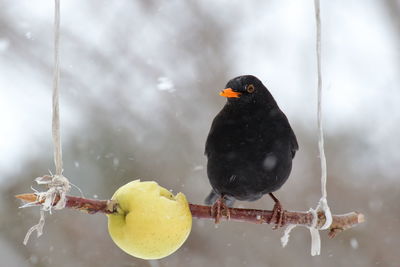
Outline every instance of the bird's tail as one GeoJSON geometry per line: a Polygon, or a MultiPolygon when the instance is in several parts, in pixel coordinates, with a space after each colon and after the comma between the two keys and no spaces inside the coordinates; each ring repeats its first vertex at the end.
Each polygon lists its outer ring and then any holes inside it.
{"type": "MultiPolygon", "coordinates": [[[[214,204],[220,196],[212,190],[211,191],[207,197],[205,199],[205,204],[210,206],[214,204]]],[[[225,197],[225,204],[229,207],[233,207],[235,200],[234,198],[230,197],[225,197]]]]}
{"type": "Polygon", "coordinates": [[[207,197],[205,198],[204,203],[207,205],[213,205],[219,197],[218,193],[217,195],[212,189],[211,191],[207,197]]]}

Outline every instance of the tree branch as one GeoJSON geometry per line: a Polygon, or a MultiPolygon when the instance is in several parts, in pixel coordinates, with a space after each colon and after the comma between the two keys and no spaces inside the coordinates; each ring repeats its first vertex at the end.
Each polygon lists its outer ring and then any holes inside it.
{"type": "MultiPolygon", "coordinates": [[[[80,210],[92,214],[100,212],[100,213],[111,214],[117,211],[118,203],[112,200],[99,200],[70,196],[66,196],[66,208],[71,208],[80,210]]],[[[226,215],[226,210],[224,213],[222,219],[229,220],[262,224],[273,224],[276,222],[271,222],[272,215],[272,211],[268,210],[251,209],[233,208],[229,208],[229,219],[226,215]]],[[[363,213],[351,212],[350,213],[338,215],[333,215],[333,221],[329,229],[328,235],[332,238],[342,231],[349,229],[365,221],[363,213]]],[[[313,217],[312,213],[308,212],[290,211],[285,211],[284,214],[285,217],[283,226],[291,224],[306,226],[312,226],[313,217]]],[[[194,204],[188,204],[193,217],[200,219],[214,219],[211,213],[211,206],[207,206],[194,204]]],[[[37,195],[33,193],[24,194],[18,195],[15,197],[26,202],[41,205],[45,200],[38,201],[37,195]]],[[[325,222],[325,217],[323,212],[319,212],[318,215],[317,227],[323,226],[325,222]]],[[[56,198],[54,205],[58,202],[59,198],[56,198]]]]}

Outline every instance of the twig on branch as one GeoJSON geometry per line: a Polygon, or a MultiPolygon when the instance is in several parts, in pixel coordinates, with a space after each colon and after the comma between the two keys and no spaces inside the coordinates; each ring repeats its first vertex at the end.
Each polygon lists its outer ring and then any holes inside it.
{"type": "MultiPolygon", "coordinates": [[[[112,200],[101,200],[82,198],[83,197],[66,196],[67,201],[65,207],[76,209],[92,214],[100,212],[100,213],[111,214],[117,211],[118,203],[112,200]]],[[[225,213],[222,219],[229,220],[262,224],[264,223],[268,224],[276,222],[271,222],[272,211],[268,210],[251,209],[233,208],[229,208],[229,219],[225,213]]],[[[338,233],[351,228],[365,221],[363,213],[351,212],[350,213],[338,215],[333,215],[333,221],[329,229],[329,237],[334,238],[338,233]]],[[[282,226],[292,224],[306,226],[312,226],[313,217],[312,213],[308,212],[290,211],[285,211],[284,214],[285,218],[284,223],[282,226]]],[[[211,213],[211,207],[202,205],[192,204],[188,204],[193,217],[201,219],[214,219],[211,213]]],[[[45,201],[43,200],[38,203],[36,194],[32,193],[17,195],[16,198],[32,203],[37,202],[36,205],[40,205],[45,201]]],[[[325,222],[325,217],[323,212],[319,212],[318,217],[317,228],[321,227],[325,222]]],[[[59,198],[57,198],[53,204],[54,205],[58,202],[59,198]]]]}

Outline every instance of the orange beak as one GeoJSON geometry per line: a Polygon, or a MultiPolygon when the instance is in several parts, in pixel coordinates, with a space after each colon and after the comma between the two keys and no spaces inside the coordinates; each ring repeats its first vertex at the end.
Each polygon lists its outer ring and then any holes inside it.
{"type": "Polygon", "coordinates": [[[241,94],[241,93],[233,91],[233,89],[232,88],[228,88],[223,90],[218,94],[221,96],[223,96],[229,98],[239,98],[241,94]]]}

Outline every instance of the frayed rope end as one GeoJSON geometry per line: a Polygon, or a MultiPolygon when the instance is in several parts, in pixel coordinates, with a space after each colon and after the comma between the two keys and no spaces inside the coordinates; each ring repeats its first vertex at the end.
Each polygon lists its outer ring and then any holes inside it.
{"type": "Polygon", "coordinates": [[[298,225],[293,224],[289,224],[286,229],[285,228],[284,234],[281,238],[281,243],[282,247],[286,247],[287,244],[289,240],[290,234],[290,232],[298,225]]]}
{"type": "Polygon", "coordinates": [[[32,233],[36,230],[38,238],[42,235],[45,222],[45,216],[44,212],[47,211],[51,214],[52,209],[59,210],[63,209],[66,204],[66,196],[71,187],[69,182],[67,178],[62,175],[45,175],[35,179],[36,183],[40,185],[46,185],[50,188],[45,192],[40,192],[32,188],[36,196],[36,200],[31,201],[33,199],[25,199],[25,196],[21,195],[17,198],[30,201],[29,203],[24,204],[19,208],[25,208],[34,206],[41,205],[40,214],[40,218],[38,223],[30,228],[27,233],[22,244],[26,245],[32,233]]]}

